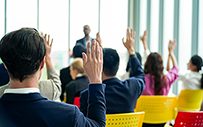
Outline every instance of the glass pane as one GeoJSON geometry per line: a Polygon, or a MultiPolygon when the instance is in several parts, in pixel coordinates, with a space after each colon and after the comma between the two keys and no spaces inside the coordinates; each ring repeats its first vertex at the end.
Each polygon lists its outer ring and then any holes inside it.
{"type": "MultiPolygon", "coordinates": [[[[164,68],[164,73],[167,74],[166,68],[167,64],[168,54],[168,44],[169,40],[172,40],[173,38],[173,29],[174,21],[173,23],[174,19],[174,1],[172,0],[165,0],[164,3],[164,21],[163,42],[163,61],[165,69],[164,68]]],[[[174,85],[177,85],[175,84],[173,84],[173,85],[172,84],[169,92],[169,96],[172,92],[172,87],[174,87],[174,85]]],[[[171,65],[172,68],[172,61],[170,65],[171,65]]]]}
{"type": "Polygon", "coordinates": [[[75,46],[76,40],[78,40],[84,37],[83,28],[84,25],[89,25],[91,30],[90,35],[90,37],[95,38],[96,38],[96,34],[98,31],[98,21],[99,5],[98,0],[71,0],[70,23],[70,45],[71,49],[75,46]]]}
{"type": "MultiPolygon", "coordinates": [[[[168,56],[168,44],[169,40],[173,40],[173,32],[174,16],[174,1],[172,0],[165,0],[164,3],[164,28],[163,35],[164,33],[163,38],[163,54],[162,58],[163,56],[164,67],[166,68],[168,56]]],[[[171,65],[172,67],[172,64],[171,65]]]]}
{"type": "Polygon", "coordinates": [[[158,36],[159,32],[158,34],[159,30],[159,0],[151,0],[151,22],[150,27],[151,25],[150,32],[150,48],[151,52],[158,52],[158,36]]]}
{"type": "Polygon", "coordinates": [[[5,22],[4,18],[5,14],[4,16],[5,8],[5,1],[4,0],[0,0],[0,19],[1,17],[0,24],[0,38],[2,38],[4,34],[4,27],[5,29],[4,25],[5,26],[4,22],[5,22]]]}
{"type": "Polygon", "coordinates": [[[116,49],[119,54],[120,58],[119,72],[116,74],[119,76],[123,75],[125,72],[125,70],[128,58],[127,51],[123,45],[122,42],[122,38],[126,36],[127,23],[128,15],[128,8],[127,10],[128,5],[128,1],[124,0],[101,0],[101,28],[100,26],[101,31],[101,35],[103,46],[103,47],[107,47],[111,48],[116,49]]]}
{"type": "MultiPolygon", "coordinates": [[[[40,0],[39,7],[39,31],[43,32],[44,33],[50,34],[50,37],[54,39],[52,47],[52,51],[51,55],[53,64],[57,72],[64,67],[68,66],[68,56],[69,58],[68,51],[68,12],[69,4],[67,0],[60,0],[60,2],[55,0],[40,0]]],[[[42,78],[40,79],[46,78],[46,75],[42,75],[42,78]]]]}
{"type": "MultiPolygon", "coordinates": [[[[141,37],[146,29],[146,21],[147,7],[147,0],[140,0],[140,35],[141,37]]],[[[144,49],[141,39],[140,41],[140,50],[139,50],[141,55],[143,55],[144,49]]]]}
{"type": "Polygon", "coordinates": [[[180,0],[180,14],[179,35],[179,65],[180,73],[181,73],[185,74],[187,70],[187,63],[188,63],[191,56],[191,37],[192,15],[192,0],[180,0]]]}
{"type": "MultiPolygon", "coordinates": [[[[192,0],[180,0],[180,16],[179,33],[179,73],[182,74],[186,74],[187,72],[187,63],[189,62],[191,55],[191,40],[192,22],[192,0]]],[[[182,82],[179,82],[178,85],[178,94],[182,89],[182,82]]]]}
{"type": "Polygon", "coordinates": [[[37,0],[7,0],[7,32],[13,31],[19,29],[23,27],[28,27],[37,28],[37,0]]]}
{"type": "Polygon", "coordinates": [[[199,46],[198,52],[200,53],[198,53],[203,59],[203,0],[200,0],[199,3],[199,28],[198,26],[199,30],[199,45],[198,48],[199,46]]]}

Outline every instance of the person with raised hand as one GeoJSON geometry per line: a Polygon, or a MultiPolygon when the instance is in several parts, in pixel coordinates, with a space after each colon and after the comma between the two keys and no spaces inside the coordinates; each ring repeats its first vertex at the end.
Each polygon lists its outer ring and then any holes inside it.
{"type": "MultiPolygon", "coordinates": [[[[168,74],[164,75],[163,72],[164,66],[163,68],[163,63],[162,56],[158,53],[155,52],[150,54],[147,58],[147,60],[144,66],[145,78],[145,88],[142,94],[143,95],[168,95],[171,85],[178,77],[178,71],[179,71],[177,62],[176,58],[174,54],[174,50],[176,46],[176,42],[175,40],[173,41],[169,41],[168,48],[169,56],[171,57],[173,64],[173,68],[168,71],[168,74]]],[[[166,124],[165,123],[155,124],[151,124],[143,123],[143,127],[162,127],[166,124]]]]}
{"type": "Polygon", "coordinates": [[[91,45],[89,41],[87,48],[88,50],[87,55],[83,53],[83,59],[85,71],[89,77],[90,83],[88,90],[89,91],[88,100],[88,113],[87,118],[82,114],[76,106],[64,103],[59,102],[51,101],[41,96],[39,92],[38,83],[46,60],[46,46],[50,46],[51,48],[51,43],[47,43],[39,34],[38,31],[32,28],[23,28],[18,30],[11,32],[7,34],[1,39],[0,44],[0,56],[3,62],[8,70],[10,78],[10,88],[5,90],[4,94],[0,99],[0,125],[4,127],[10,127],[21,126],[25,127],[50,126],[57,127],[55,126],[64,127],[105,127],[105,122],[106,108],[104,92],[105,86],[101,81],[102,65],[102,51],[97,42],[94,42],[91,49],[91,45]]]}
{"type": "MultiPolygon", "coordinates": [[[[134,46],[135,37],[135,33],[132,29],[128,28],[127,31],[127,35],[126,40],[125,42],[123,38],[123,44],[126,48],[129,54],[130,58],[130,64],[135,65],[131,67],[132,71],[133,77],[129,78],[124,81],[119,80],[116,76],[119,66],[119,56],[116,50],[109,48],[103,48],[103,64],[102,77],[102,81],[105,85],[106,83],[106,88],[105,93],[107,110],[106,113],[108,114],[123,113],[127,113],[134,112],[135,105],[137,100],[141,94],[145,86],[144,78],[144,73],[140,63],[135,53],[134,46]]],[[[89,114],[87,112],[88,105],[87,100],[88,102],[88,90],[86,89],[86,90],[82,91],[80,95],[80,109],[85,115],[89,114]]]]}
{"type": "MultiPolygon", "coordinates": [[[[40,36],[44,39],[44,43],[46,47],[45,64],[46,64],[47,76],[48,79],[47,80],[43,80],[38,82],[38,86],[40,93],[43,97],[45,97],[50,100],[59,101],[60,101],[59,98],[61,91],[61,83],[58,75],[54,69],[50,55],[52,47],[53,39],[50,42],[50,36],[49,34],[47,39],[47,34],[43,35],[43,33],[42,32],[40,36]]],[[[10,87],[10,83],[9,83],[5,85],[0,87],[0,95],[1,97],[4,93],[4,91],[10,87]]]]}

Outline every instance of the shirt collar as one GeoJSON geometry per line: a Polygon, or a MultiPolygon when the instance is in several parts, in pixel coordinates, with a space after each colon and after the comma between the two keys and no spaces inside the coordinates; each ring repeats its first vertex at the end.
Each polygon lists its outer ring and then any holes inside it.
{"type": "Polygon", "coordinates": [[[39,89],[37,88],[21,88],[17,89],[7,89],[3,92],[5,93],[9,93],[22,94],[36,93],[39,93],[39,89]]]}
{"type": "Polygon", "coordinates": [[[76,77],[82,77],[83,75],[79,73],[79,74],[76,75],[76,77]]]}

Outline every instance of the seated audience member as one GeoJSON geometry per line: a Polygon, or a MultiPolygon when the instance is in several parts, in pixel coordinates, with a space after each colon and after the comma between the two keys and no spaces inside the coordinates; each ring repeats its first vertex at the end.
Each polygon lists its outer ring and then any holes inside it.
{"type": "Polygon", "coordinates": [[[73,62],[71,63],[70,70],[70,74],[73,80],[66,85],[66,103],[68,103],[73,104],[75,96],[76,97],[80,97],[80,92],[83,90],[88,88],[89,81],[87,76],[86,75],[84,71],[83,64],[83,62],[81,58],[75,58],[73,62]]]}
{"type": "MultiPolygon", "coordinates": [[[[147,60],[144,66],[145,78],[145,88],[142,94],[143,95],[168,95],[171,85],[178,77],[178,70],[179,72],[177,61],[175,56],[173,52],[175,48],[176,44],[175,39],[172,43],[172,41],[170,41],[168,46],[169,56],[171,57],[173,64],[173,68],[170,70],[169,70],[168,74],[164,75],[163,72],[164,67],[163,66],[163,61],[161,55],[158,53],[150,53],[150,54],[147,58],[147,60]]],[[[149,124],[143,123],[143,127],[162,127],[166,124],[165,123],[155,124],[149,124]]]]}
{"type": "MultiPolygon", "coordinates": [[[[43,37],[43,35],[41,35],[46,43],[45,42],[46,47],[46,51],[45,60],[46,67],[48,79],[49,80],[39,81],[38,86],[40,92],[43,97],[45,97],[50,100],[58,101],[60,96],[61,90],[61,83],[58,75],[55,71],[53,67],[50,55],[51,51],[51,50],[53,39],[52,40],[50,45],[48,45],[50,38],[49,34],[48,36],[48,40],[47,41],[47,36],[46,33],[43,37]]],[[[9,83],[1,87],[0,88],[0,96],[2,96],[5,90],[9,88],[10,87],[10,83],[9,83]]]]}
{"type": "Polygon", "coordinates": [[[10,79],[10,88],[5,90],[4,94],[0,99],[0,125],[3,127],[36,127],[40,126],[67,127],[65,126],[74,127],[86,127],[105,126],[105,99],[104,93],[105,85],[102,84],[101,76],[102,74],[102,65],[103,61],[102,56],[102,50],[97,42],[93,42],[93,48],[91,52],[90,48],[92,44],[88,43],[87,50],[88,50],[87,55],[83,53],[83,59],[84,67],[85,71],[89,78],[90,84],[88,89],[89,93],[88,98],[88,119],[83,115],[76,106],[63,103],[59,102],[51,101],[41,96],[39,92],[38,85],[38,81],[41,75],[44,64],[46,60],[46,49],[43,38],[39,34],[35,29],[29,28],[22,28],[22,29],[11,32],[3,37],[0,42],[0,56],[7,69],[9,73],[10,79]]]}
{"type": "MultiPolygon", "coordinates": [[[[197,55],[193,55],[189,61],[188,65],[187,63],[187,69],[191,72],[189,72],[184,75],[179,74],[179,78],[176,80],[182,81],[182,89],[187,89],[194,90],[203,89],[203,75],[200,71],[202,70],[203,62],[201,57],[197,55]]],[[[203,105],[202,103],[201,110],[202,111],[203,109],[203,105]]],[[[170,65],[169,64],[168,69],[170,69],[170,65]]]]}
{"type": "MultiPolygon", "coordinates": [[[[186,75],[183,75],[179,74],[179,78],[176,80],[179,80],[183,82],[183,89],[187,89],[194,90],[203,89],[203,74],[200,73],[201,69],[203,65],[203,62],[201,57],[197,55],[193,55],[189,61],[188,65],[187,63],[187,69],[191,72],[184,74],[186,75]]],[[[170,69],[170,64],[169,67],[170,69]]]]}
{"type": "MultiPolygon", "coordinates": [[[[73,80],[70,74],[70,66],[67,67],[62,69],[61,68],[60,73],[61,87],[62,89],[60,98],[62,102],[64,99],[64,94],[66,85],[73,80]]],[[[84,51],[84,53],[86,52],[86,48],[81,44],[78,44],[74,46],[73,51],[72,57],[75,58],[82,58],[82,54],[84,51]]]]}
{"type": "Polygon", "coordinates": [[[5,68],[3,63],[1,63],[0,66],[0,86],[7,84],[9,81],[9,76],[7,71],[6,68],[5,68]]]}
{"type": "MultiPolygon", "coordinates": [[[[137,100],[141,94],[143,90],[145,85],[144,78],[144,73],[142,68],[140,62],[137,57],[134,50],[135,33],[131,28],[131,32],[128,30],[130,30],[128,27],[127,32],[127,38],[125,43],[123,38],[123,43],[126,48],[127,49],[130,56],[130,64],[135,66],[131,66],[133,77],[130,78],[124,81],[120,81],[116,76],[119,66],[119,56],[116,50],[109,48],[104,48],[103,51],[103,65],[102,80],[105,85],[106,83],[106,90],[105,94],[106,98],[106,103],[107,109],[106,113],[108,114],[121,113],[125,113],[134,112],[135,104],[137,100]]],[[[80,101],[80,110],[85,114],[83,115],[87,115],[88,95],[88,91],[87,89],[81,92],[80,101]]]]}

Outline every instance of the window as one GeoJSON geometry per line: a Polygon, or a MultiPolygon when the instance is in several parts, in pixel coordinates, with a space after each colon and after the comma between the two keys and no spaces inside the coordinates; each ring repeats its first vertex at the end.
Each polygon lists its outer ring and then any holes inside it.
{"type": "Polygon", "coordinates": [[[150,47],[151,52],[158,52],[158,42],[159,26],[159,0],[153,0],[153,1],[151,0],[151,12],[150,10],[151,14],[151,22],[150,27],[151,25],[150,32],[150,44],[151,42],[150,47]]]}
{"type": "Polygon", "coordinates": [[[199,30],[199,36],[198,34],[199,40],[198,38],[199,42],[199,46],[197,47],[199,47],[198,52],[200,53],[198,53],[203,59],[203,35],[202,37],[203,33],[203,1],[201,0],[199,0],[199,28],[198,26],[199,30]]]}
{"type": "Polygon", "coordinates": [[[181,74],[185,74],[187,70],[187,63],[189,62],[191,55],[191,39],[192,21],[192,0],[180,0],[180,16],[179,33],[179,66],[180,72],[181,74]]]}
{"type": "MultiPolygon", "coordinates": [[[[146,26],[146,20],[147,6],[147,0],[140,0],[140,36],[138,37],[143,36],[144,31],[147,29],[146,26]]],[[[140,41],[139,45],[140,43],[139,47],[140,45],[139,49],[141,56],[143,54],[144,50],[144,48],[141,40],[139,38],[139,43],[140,41]]]]}
{"type": "MultiPolygon", "coordinates": [[[[164,32],[163,37],[163,54],[162,58],[163,56],[164,67],[166,68],[168,56],[168,46],[169,40],[173,40],[173,26],[174,22],[173,24],[174,20],[174,1],[172,0],[165,0],[164,3],[164,30],[163,34],[164,32]]],[[[171,66],[172,68],[172,65],[171,66]]]]}
{"type": "Polygon", "coordinates": [[[90,37],[95,38],[96,38],[96,34],[98,31],[98,20],[99,4],[98,0],[71,0],[70,20],[70,43],[71,51],[74,46],[75,46],[76,40],[78,40],[84,37],[83,26],[85,25],[89,25],[91,30],[90,35],[90,37]]]}
{"type": "Polygon", "coordinates": [[[116,49],[119,54],[120,58],[119,72],[117,74],[118,76],[122,76],[125,72],[125,70],[128,59],[127,51],[123,45],[122,40],[122,38],[126,36],[127,23],[128,15],[127,9],[128,5],[128,2],[125,0],[120,0],[119,2],[116,0],[110,0],[112,1],[106,0],[101,0],[101,27],[100,25],[101,33],[101,37],[103,45],[103,47],[107,48],[107,47],[111,48],[116,49]]]}
{"type": "MultiPolygon", "coordinates": [[[[40,0],[39,3],[39,31],[45,33],[50,34],[50,37],[53,38],[53,42],[51,55],[53,64],[56,71],[59,73],[60,72],[58,71],[64,67],[68,66],[68,61],[69,57],[68,52],[68,13],[69,4],[67,0],[60,0],[60,2],[55,0],[40,0]]],[[[40,79],[46,79],[46,68],[45,70],[44,68],[42,78],[40,79]]]]}
{"type": "Polygon", "coordinates": [[[5,26],[4,28],[5,23],[4,20],[5,22],[4,18],[5,14],[4,16],[5,9],[5,5],[4,7],[5,3],[3,0],[1,0],[0,3],[0,18],[1,16],[0,25],[0,38],[2,38],[4,34],[4,30],[5,26]]]}
{"type": "Polygon", "coordinates": [[[17,0],[7,0],[7,32],[10,32],[19,29],[23,27],[28,27],[37,28],[37,1],[35,0],[17,0]]]}

